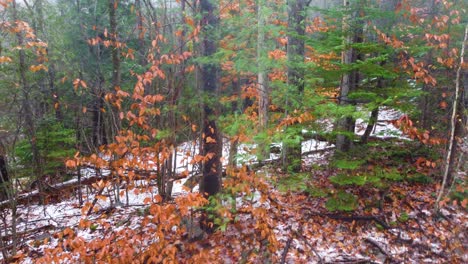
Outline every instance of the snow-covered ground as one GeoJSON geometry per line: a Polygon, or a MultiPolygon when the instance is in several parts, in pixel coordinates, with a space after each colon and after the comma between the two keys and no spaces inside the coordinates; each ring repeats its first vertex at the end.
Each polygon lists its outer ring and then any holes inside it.
{"type": "MultiPolygon", "coordinates": [[[[393,137],[403,139],[410,139],[405,137],[402,132],[391,123],[391,121],[399,119],[403,115],[400,111],[383,107],[379,108],[379,114],[377,120],[377,122],[370,136],[381,137],[379,138],[393,137]]],[[[362,135],[366,129],[367,125],[367,122],[361,118],[356,120],[355,134],[362,135]]]]}

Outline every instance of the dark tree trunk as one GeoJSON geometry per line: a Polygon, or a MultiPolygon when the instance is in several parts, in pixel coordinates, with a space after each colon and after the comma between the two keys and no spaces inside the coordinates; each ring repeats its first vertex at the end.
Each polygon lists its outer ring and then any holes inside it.
{"type": "MultiPolygon", "coordinates": [[[[93,110],[92,125],[93,141],[93,147],[98,147],[104,144],[107,144],[107,140],[105,128],[104,117],[103,108],[104,110],[104,98],[103,83],[103,79],[96,80],[94,87],[94,92],[93,90],[94,95],[93,110]]],[[[103,76],[101,76],[97,78],[103,78],[103,76]]]]}
{"type": "MultiPolygon", "coordinates": [[[[146,66],[147,62],[146,57],[145,36],[145,32],[143,24],[143,17],[141,0],[135,0],[136,13],[137,19],[138,44],[138,60],[140,65],[142,66],[146,66]]],[[[182,1],[182,4],[184,4],[184,1],[182,1]]]]}
{"type": "MultiPolygon", "coordinates": [[[[26,75],[27,71],[28,71],[26,63],[26,55],[24,49],[18,49],[19,64],[18,66],[19,80],[23,97],[22,100],[22,114],[24,118],[24,123],[28,139],[31,146],[32,156],[32,166],[34,175],[38,181],[42,176],[42,166],[41,162],[39,149],[37,145],[36,138],[36,128],[34,120],[35,120],[32,107],[32,102],[30,98],[31,88],[26,75]]],[[[16,33],[18,47],[22,47],[24,44],[23,32],[20,31],[16,33]]],[[[18,22],[16,6],[16,1],[13,1],[13,19],[18,22]]]]}
{"type": "MultiPolygon", "coordinates": [[[[365,144],[368,142],[368,139],[377,122],[378,117],[379,113],[378,105],[376,108],[372,109],[370,118],[368,124],[364,133],[361,138],[361,142],[365,144]]],[[[389,32],[395,19],[387,15],[382,16],[384,17],[380,17],[375,21],[373,22],[378,28],[384,32],[389,32]]],[[[386,13],[395,11],[397,4],[400,0],[384,0],[379,3],[379,8],[382,12],[386,13]]],[[[385,81],[383,77],[378,77],[376,89],[379,90],[385,87],[385,81]]],[[[384,66],[386,64],[386,60],[380,63],[380,66],[384,66]]]]}
{"type": "MultiPolygon", "coordinates": [[[[287,96],[294,96],[301,99],[304,89],[304,71],[302,67],[303,65],[305,50],[305,23],[308,1],[304,0],[288,0],[288,41],[287,52],[288,68],[287,73],[289,86],[293,87],[294,92],[287,96]]],[[[301,142],[285,144],[283,146],[283,168],[286,170],[296,172],[300,171],[301,167],[301,142]]],[[[296,131],[297,137],[301,138],[301,132],[296,131]]]]}
{"type": "MultiPolygon", "coordinates": [[[[269,98],[267,68],[265,64],[264,59],[268,56],[265,47],[265,19],[264,9],[265,1],[263,0],[259,0],[257,4],[257,62],[258,72],[257,76],[258,102],[258,115],[260,128],[260,132],[265,133],[267,129],[268,123],[268,114],[269,98]]],[[[257,155],[260,162],[270,157],[269,156],[269,149],[267,144],[267,140],[261,140],[258,145],[258,153],[257,155]]]]}
{"type": "MultiPolygon", "coordinates": [[[[422,91],[423,93],[419,100],[419,105],[418,107],[420,111],[419,122],[418,126],[423,129],[432,130],[433,124],[440,122],[440,120],[437,120],[438,116],[439,115],[435,115],[433,111],[438,108],[438,104],[440,97],[441,93],[439,88],[431,84],[424,83],[422,87],[422,91]]],[[[431,0],[424,3],[423,2],[423,6],[428,9],[428,13],[429,13],[435,16],[439,13],[439,5],[436,0],[431,0]]],[[[435,61],[434,50],[430,49],[424,57],[424,64],[429,66],[435,61]]],[[[434,71],[431,67],[426,67],[428,73],[432,75],[434,71]]]]}
{"type": "MultiPolygon", "coordinates": [[[[204,101],[203,117],[203,134],[202,141],[203,154],[206,158],[203,164],[203,176],[200,185],[200,191],[208,196],[214,195],[220,191],[221,187],[221,183],[222,165],[220,160],[222,153],[222,140],[217,125],[216,118],[218,114],[216,110],[215,103],[211,101],[204,101]]],[[[211,0],[200,0],[200,9],[202,17],[201,21],[202,27],[202,41],[201,46],[202,52],[202,56],[209,56],[214,54],[217,50],[216,33],[219,21],[217,15],[214,13],[216,9],[211,0]]],[[[202,90],[205,95],[204,98],[212,98],[217,95],[218,73],[218,65],[211,63],[205,63],[200,66],[200,73],[202,90]]]]}
{"type": "Polygon", "coordinates": [[[9,189],[8,187],[9,177],[7,169],[6,157],[4,155],[0,155],[0,201],[2,201],[8,199],[8,193],[9,189]]]}
{"type": "Polygon", "coordinates": [[[58,122],[62,122],[63,120],[63,114],[61,108],[60,101],[60,97],[57,89],[55,85],[55,65],[56,64],[52,63],[49,67],[49,87],[51,91],[52,95],[52,99],[54,104],[55,113],[55,117],[58,122]]]}
{"type": "Polygon", "coordinates": [[[361,142],[365,144],[367,143],[370,135],[376,124],[379,112],[379,108],[376,108],[371,111],[371,115],[367,126],[365,131],[361,138],[361,142]]]}
{"type": "MultiPolygon", "coordinates": [[[[113,91],[121,88],[121,55],[118,31],[117,14],[117,9],[119,5],[119,0],[109,0],[108,4],[109,12],[110,38],[112,42],[111,46],[112,68],[112,87],[111,91],[113,91]]],[[[109,124],[107,128],[110,130],[106,134],[110,138],[117,134],[121,127],[120,119],[118,117],[117,119],[118,113],[117,108],[111,107],[108,116],[107,120],[109,124]]]]}
{"type": "MultiPolygon", "coordinates": [[[[359,57],[358,53],[351,45],[362,42],[362,36],[363,32],[362,23],[358,18],[360,15],[363,2],[359,1],[355,3],[356,7],[352,7],[349,0],[344,0],[344,5],[350,13],[343,18],[343,33],[347,35],[345,44],[347,49],[342,53],[342,63],[345,65],[349,65],[355,63],[359,57]],[[350,8],[354,9],[352,12],[350,8]]],[[[339,120],[336,127],[339,133],[337,137],[336,146],[337,150],[341,152],[348,152],[352,146],[352,140],[355,128],[355,119],[351,116],[346,116],[339,120]]],[[[339,105],[345,106],[353,103],[348,99],[349,93],[351,93],[357,89],[359,80],[359,72],[356,70],[352,70],[343,74],[340,87],[339,105]]]]}
{"type": "Polygon", "coordinates": [[[121,81],[120,57],[120,49],[118,46],[118,40],[119,42],[117,27],[116,13],[117,5],[117,0],[109,0],[108,5],[109,3],[109,11],[110,33],[110,38],[114,44],[111,47],[112,65],[113,69],[112,76],[112,84],[115,88],[120,87],[121,81]]]}

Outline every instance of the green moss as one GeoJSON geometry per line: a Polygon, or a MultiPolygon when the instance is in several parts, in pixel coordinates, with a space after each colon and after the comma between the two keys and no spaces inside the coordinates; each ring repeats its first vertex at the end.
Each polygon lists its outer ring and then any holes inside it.
{"type": "Polygon", "coordinates": [[[399,221],[403,223],[408,221],[409,220],[409,216],[406,212],[402,212],[398,218],[398,222],[399,221]]]}
{"type": "Polygon", "coordinates": [[[337,185],[342,186],[352,185],[361,186],[367,183],[367,178],[366,176],[358,175],[352,175],[338,174],[329,178],[331,182],[337,185]]]}
{"type": "Polygon", "coordinates": [[[416,173],[418,174],[408,176],[406,179],[411,183],[418,183],[427,184],[432,182],[433,180],[432,178],[426,175],[420,173],[416,173]]]}
{"type": "Polygon", "coordinates": [[[305,191],[308,187],[307,188],[307,183],[310,177],[310,174],[306,173],[292,173],[283,178],[278,181],[278,190],[282,192],[292,191],[295,192],[305,191]]]}
{"type": "Polygon", "coordinates": [[[333,163],[334,167],[341,169],[354,170],[358,168],[367,161],[363,160],[356,160],[338,159],[340,160],[335,160],[333,163]]]}
{"type": "Polygon", "coordinates": [[[346,212],[353,211],[357,208],[358,204],[358,201],[356,196],[352,194],[348,193],[344,191],[339,191],[327,200],[326,205],[327,210],[332,211],[344,211],[346,212]]]}

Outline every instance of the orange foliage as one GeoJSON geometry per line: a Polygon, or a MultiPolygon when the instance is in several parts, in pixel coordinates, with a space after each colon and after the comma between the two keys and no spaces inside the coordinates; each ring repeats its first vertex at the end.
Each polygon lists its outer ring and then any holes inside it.
{"type": "Polygon", "coordinates": [[[407,115],[403,115],[403,116],[396,120],[392,121],[392,124],[396,127],[400,129],[406,135],[412,139],[416,139],[423,143],[423,144],[434,145],[439,145],[445,143],[445,140],[440,138],[435,138],[430,136],[430,132],[426,130],[422,131],[415,127],[414,126],[413,122],[407,115]]]}

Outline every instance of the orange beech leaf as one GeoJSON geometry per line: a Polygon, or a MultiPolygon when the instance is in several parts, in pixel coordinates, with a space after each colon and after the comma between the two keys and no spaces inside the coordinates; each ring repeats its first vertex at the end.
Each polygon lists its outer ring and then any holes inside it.
{"type": "Polygon", "coordinates": [[[423,134],[424,139],[429,139],[430,138],[428,130],[427,132],[426,130],[423,134]]]}
{"type": "Polygon", "coordinates": [[[3,63],[12,62],[12,59],[9,57],[4,56],[0,56],[0,63],[3,63]]]}
{"type": "Polygon", "coordinates": [[[198,163],[204,160],[204,156],[200,155],[195,155],[192,160],[191,162],[192,164],[197,163],[198,163]]]}
{"type": "Polygon", "coordinates": [[[181,178],[182,176],[184,178],[189,176],[189,171],[187,170],[183,170],[185,171],[181,172],[180,176],[181,174],[181,178]]]}
{"type": "Polygon", "coordinates": [[[65,167],[71,168],[75,168],[77,164],[75,160],[67,160],[65,164],[67,166],[65,167]]]}
{"type": "Polygon", "coordinates": [[[206,139],[206,143],[216,143],[216,140],[215,139],[211,137],[207,137],[206,139]]]}
{"type": "Polygon", "coordinates": [[[106,196],[101,195],[97,195],[96,198],[103,201],[107,201],[108,197],[106,196]]]}
{"type": "Polygon", "coordinates": [[[467,198],[463,199],[463,200],[460,205],[464,208],[466,208],[468,205],[468,198],[467,198]]]}
{"type": "Polygon", "coordinates": [[[1,2],[0,0],[0,5],[4,7],[5,8],[7,8],[8,4],[13,0],[2,0],[1,2]]]}
{"type": "Polygon", "coordinates": [[[211,152],[205,155],[207,156],[203,157],[205,158],[203,159],[207,161],[212,159],[215,155],[216,154],[211,152]]]}
{"type": "Polygon", "coordinates": [[[445,109],[449,106],[448,105],[446,101],[442,101],[439,103],[439,107],[442,109],[445,109]]]}
{"type": "Polygon", "coordinates": [[[75,233],[71,228],[68,227],[64,229],[63,234],[64,236],[68,236],[73,237],[75,233]]]}
{"type": "Polygon", "coordinates": [[[153,96],[153,101],[155,102],[159,102],[163,101],[164,97],[162,95],[158,94],[157,94],[153,96]]]}
{"type": "Polygon", "coordinates": [[[84,81],[77,78],[77,80],[76,78],[73,82],[73,84],[75,91],[80,87],[80,86],[84,88],[88,88],[87,87],[86,81],[85,83],[84,81]]]}
{"type": "Polygon", "coordinates": [[[155,203],[161,203],[163,200],[162,196],[158,194],[159,195],[155,195],[154,198],[155,203]]]}

